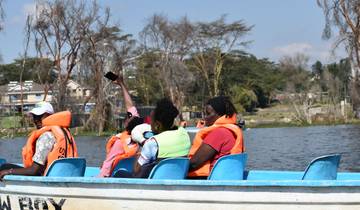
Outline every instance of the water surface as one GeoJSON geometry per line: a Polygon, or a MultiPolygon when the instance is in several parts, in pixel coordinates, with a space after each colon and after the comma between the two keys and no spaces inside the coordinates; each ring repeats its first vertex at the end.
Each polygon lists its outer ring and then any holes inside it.
{"type": "MultiPolygon", "coordinates": [[[[337,153],[341,154],[340,171],[355,171],[360,172],[360,125],[339,125],[337,126],[324,126],[302,127],[280,128],[266,128],[252,129],[244,131],[244,135],[246,150],[248,154],[248,161],[247,168],[251,170],[255,169],[276,170],[304,170],[310,161],[316,157],[323,155],[337,153]]],[[[76,137],[76,141],[78,146],[79,154],[87,159],[87,164],[93,166],[99,166],[105,157],[105,146],[107,137],[81,136],[83,137],[76,137]]],[[[25,136],[12,139],[4,139],[0,141],[0,156],[5,158],[10,162],[21,162],[21,149],[25,142],[25,136]]]]}

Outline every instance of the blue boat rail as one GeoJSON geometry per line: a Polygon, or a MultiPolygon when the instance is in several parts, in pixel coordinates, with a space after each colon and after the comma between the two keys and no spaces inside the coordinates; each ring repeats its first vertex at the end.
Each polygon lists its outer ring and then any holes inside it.
{"type": "MultiPolygon", "coordinates": [[[[360,173],[339,173],[338,176],[345,178],[355,178],[353,179],[321,180],[301,180],[302,172],[298,172],[300,179],[296,180],[288,180],[282,179],[274,180],[258,180],[254,179],[240,180],[173,180],[148,179],[108,178],[84,177],[45,177],[23,176],[11,175],[5,176],[4,182],[0,182],[0,187],[10,182],[19,182],[18,185],[22,182],[42,183],[49,184],[53,183],[57,185],[82,184],[110,184],[133,185],[153,185],[172,186],[176,185],[183,186],[202,186],[206,187],[217,186],[246,186],[250,187],[255,186],[271,186],[294,187],[350,187],[348,186],[356,187],[360,187],[360,173]]],[[[264,171],[249,171],[248,175],[254,174],[258,175],[264,171]]],[[[283,173],[279,171],[274,173],[276,174],[283,173]]],[[[266,174],[271,173],[268,170],[266,174]]],[[[297,174],[291,174],[295,177],[297,174]]]]}

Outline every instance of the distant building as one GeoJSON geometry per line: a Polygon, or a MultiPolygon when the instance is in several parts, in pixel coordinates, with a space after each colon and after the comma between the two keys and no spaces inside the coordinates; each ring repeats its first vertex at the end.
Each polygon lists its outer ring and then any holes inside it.
{"type": "MultiPolygon", "coordinates": [[[[43,101],[45,96],[45,86],[31,81],[26,81],[21,84],[16,81],[12,81],[6,85],[0,86],[0,111],[3,112],[17,111],[21,111],[21,95],[22,93],[24,111],[29,110],[34,107],[36,103],[43,101]]],[[[69,80],[67,86],[67,93],[70,97],[75,99],[80,100],[86,97],[90,96],[91,92],[89,88],[83,87],[79,84],[73,80],[69,80]]],[[[52,102],[54,94],[52,90],[49,90],[46,97],[46,102],[52,102]]],[[[56,86],[54,89],[56,90],[56,86]]]]}
{"type": "MultiPolygon", "coordinates": [[[[23,100],[24,110],[28,110],[34,106],[37,103],[44,100],[45,93],[44,92],[44,86],[33,82],[34,81],[26,81],[21,84],[16,81],[12,81],[8,84],[0,87],[0,91],[1,99],[0,101],[2,106],[5,111],[9,111],[11,110],[16,111],[21,111],[21,93],[23,100]]],[[[50,89],[46,98],[46,101],[51,102],[52,100],[52,92],[50,89]]]]}
{"type": "Polygon", "coordinates": [[[69,80],[67,84],[67,95],[74,98],[79,99],[84,99],[82,98],[90,96],[91,92],[90,88],[82,86],[78,83],[72,80],[69,80]]]}

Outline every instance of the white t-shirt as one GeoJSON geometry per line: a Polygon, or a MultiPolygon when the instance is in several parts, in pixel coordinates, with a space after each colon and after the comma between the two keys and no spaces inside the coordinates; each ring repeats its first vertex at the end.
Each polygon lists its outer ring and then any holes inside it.
{"type": "Polygon", "coordinates": [[[155,139],[156,138],[151,138],[147,140],[146,140],[141,151],[141,153],[138,159],[138,162],[141,166],[145,164],[150,163],[156,160],[157,159],[158,145],[155,139]]]}
{"type": "Polygon", "coordinates": [[[56,140],[52,132],[47,131],[49,132],[44,132],[38,139],[36,142],[36,146],[35,153],[32,159],[32,160],[40,165],[46,165],[47,157],[49,153],[53,148],[55,143],[56,143],[56,140]]]}

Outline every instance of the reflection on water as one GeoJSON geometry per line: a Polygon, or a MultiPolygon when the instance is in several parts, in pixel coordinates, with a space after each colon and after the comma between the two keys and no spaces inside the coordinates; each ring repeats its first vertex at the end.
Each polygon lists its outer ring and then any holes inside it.
{"type": "MultiPolygon", "coordinates": [[[[248,155],[248,169],[285,170],[304,170],[309,162],[316,157],[327,154],[338,153],[342,155],[340,166],[340,171],[360,171],[360,126],[356,125],[341,125],[339,126],[322,126],[291,128],[271,128],[251,129],[244,132],[245,144],[248,155]]],[[[105,149],[106,137],[76,137],[79,152],[80,156],[85,157],[88,165],[96,166],[100,165],[105,156],[105,149]]],[[[10,162],[21,162],[21,149],[25,142],[25,138],[14,138],[16,139],[0,140],[0,157],[4,157],[10,162]]]]}

